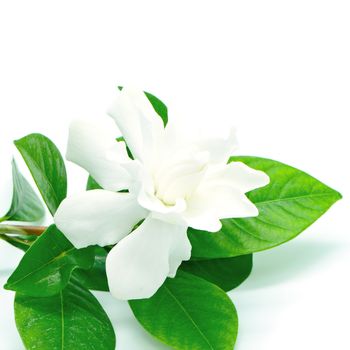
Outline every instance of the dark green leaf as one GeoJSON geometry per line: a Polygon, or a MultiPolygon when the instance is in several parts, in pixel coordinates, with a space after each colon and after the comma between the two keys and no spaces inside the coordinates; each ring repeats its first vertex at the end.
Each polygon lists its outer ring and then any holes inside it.
{"type": "Polygon", "coordinates": [[[250,275],[253,264],[252,254],[249,254],[236,257],[204,260],[192,260],[183,262],[180,268],[182,270],[188,272],[204,279],[218,286],[225,291],[229,291],[239,286],[250,275]]]}
{"type": "Polygon", "coordinates": [[[114,331],[110,321],[105,312],[97,300],[87,289],[76,282],[71,281],[69,285],[58,294],[54,296],[37,298],[18,293],[16,294],[15,305],[15,313],[16,325],[26,349],[33,350],[114,350],[116,341],[114,331]]]}
{"type": "Polygon", "coordinates": [[[135,316],[145,329],[160,340],[178,350],[232,350],[237,336],[238,324],[237,314],[234,305],[225,292],[215,285],[200,278],[178,270],[177,276],[173,279],[167,279],[165,283],[152,298],[140,300],[134,300],[129,302],[135,316]]]}
{"type": "Polygon", "coordinates": [[[270,184],[262,188],[249,192],[247,197],[259,208],[259,216],[251,218],[222,220],[223,225],[221,230],[215,234],[203,231],[189,229],[189,236],[193,248],[192,253],[193,257],[214,258],[237,256],[251,253],[274,247],[290,240],[303,231],[329,209],[331,205],[341,198],[340,194],[306,173],[292,167],[279,162],[267,159],[254,157],[233,157],[230,161],[240,161],[255,169],[265,171],[270,177],[270,184]]]}
{"type": "Polygon", "coordinates": [[[32,222],[37,221],[43,218],[45,213],[44,209],[38,197],[33,190],[30,185],[27,181],[19,171],[16,164],[13,159],[12,165],[13,193],[11,207],[5,217],[1,218],[0,221],[19,221],[32,222]]]}
{"type": "Polygon", "coordinates": [[[31,134],[16,141],[15,144],[25,161],[46,204],[52,215],[54,214],[62,200],[66,197],[67,189],[67,183],[66,172],[64,162],[60,153],[56,146],[46,137],[40,134],[31,134]]]}
{"type": "Polygon", "coordinates": [[[105,264],[107,255],[107,251],[103,248],[96,246],[95,249],[95,259],[94,264],[91,269],[86,270],[80,269],[75,270],[73,274],[85,287],[92,290],[105,291],[109,291],[108,283],[106,273],[105,264]]]}
{"type": "Polygon", "coordinates": [[[77,250],[53,224],[36,240],[28,250],[11,276],[4,287],[8,289],[20,292],[27,295],[41,297],[54,295],[58,293],[67,285],[73,270],[77,268],[90,269],[94,262],[94,247],[90,247],[77,250]]]}

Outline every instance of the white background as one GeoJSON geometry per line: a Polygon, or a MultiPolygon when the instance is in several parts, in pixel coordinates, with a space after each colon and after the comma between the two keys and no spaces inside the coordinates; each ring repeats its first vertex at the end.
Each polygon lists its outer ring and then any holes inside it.
{"type": "MultiPolygon", "coordinates": [[[[5,187],[9,153],[21,159],[11,145],[11,141],[32,132],[46,133],[64,152],[69,123],[71,119],[89,117],[102,118],[113,96],[116,85],[132,84],[156,94],[169,105],[172,118],[185,119],[190,129],[204,123],[206,128],[235,126],[239,129],[240,154],[264,156],[293,165],[308,172],[341,192],[345,197],[314,225],[295,240],[276,249],[256,254],[254,271],[246,283],[231,293],[240,315],[240,330],[236,350],[269,350],[350,349],[349,331],[350,259],[349,199],[350,191],[349,151],[350,77],[350,13],[348,1],[331,0],[187,1],[47,1],[0,0],[0,115],[1,187],[5,187]]],[[[165,349],[139,327],[125,304],[98,294],[116,328],[119,350],[146,350],[165,349]]],[[[23,350],[15,328],[12,307],[13,293],[0,289],[0,350],[23,350]]],[[[20,253],[0,243],[0,283],[4,283],[19,259],[20,253]]],[[[69,164],[70,192],[83,189],[86,173],[69,164]]],[[[1,206],[6,206],[6,195],[2,194],[1,206]]]]}

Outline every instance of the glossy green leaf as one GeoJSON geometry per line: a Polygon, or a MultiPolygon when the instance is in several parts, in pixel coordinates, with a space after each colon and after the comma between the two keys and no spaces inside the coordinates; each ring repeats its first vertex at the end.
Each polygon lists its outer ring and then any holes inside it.
{"type": "Polygon", "coordinates": [[[16,164],[14,160],[12,162],[13,195],[12,198],[11,206],[9,210],[6,215],[2,218],[0,218],[0,222],[3,221],[18,221],[31,222],[38,221],[44,217],[45,212],[40,200],[33,190],[31,186],[19,171],[16,164]]]}
{"type": "Polygon", "coordinates": [[[236,257],[216,259],[200,260],[193,260],[182,262],[180,269],[202,278],[218,286],[225,291],[229,291],[237,287],[247,279],[251,272],[253,264],[252,254],[249,254],[236,257]]]}
{"type": "MultiPolygon", "coordinates": [[[[157,114],[162,118],[164,125],[165,127],[168,121],[168,112],[167,107],[159,98],[148,92],[144,92],[146,96],[152,105],[157,114]]],[[[118,89],[121,90],[122,90],[123,87],[119,86],[118,89]]]]}
{"type": "Polygon", "coordinates": [[[84,287],[73,280],[64,290],[55,296],[39,298],[17,293],[15,301],[15,313],[16,325],[26,349],[33,350],[114,350],[116,341],[114,331],[111,322],[103,309],[95,297],[84,287]]]}
{"type": "Polygon", "coordinates": [[[105,266],[107,254],[107,251],[103,248],[96,245],[94,255],[95,253],[95,258],[93,266],[89,270],[78,269],[73,272],[74,276],[87,288],[91,290],[104,291],[109,291],[108,283],[107,278],[105,266]]]}
{"type": "Polygon", "coordinates": [[[259,208],[259,216],[251,218],[222,220],[223,225],[221,231],[214,233],[189,229],[189,236],[193,248],[192,253],[193,257],[211,258],[232,257],[251,253],[274,247],[290,240],[306,229],[331,207],[335,202],[341,198],[340,194],[306,173],[292,167],[279,162],[267,159],[254,157],[233,157],[230,161],[240,161],[255,169],[265,171],[270,177],[270,184],[262,188],[250,192],[246,195],[259,208]]]}
{"type": "Polygon", "coordinates": [[[200,278],[178,270],[177,276],[173,279],[169,278],[153,297],[147,299],[130,301],[129,303],[135,316],[144,328],[155,337],[174,348],[180,350],[232,350],[237,336],[238,324],[237,314],[234,305],[225,292],[215,285],[200,278]]]}
{"type": "Polygon", "coordinates": [[[67,189],[67,180],[65,167],[63,159],[57,147],[46,137],[40,134],[31,134],[21,139],[15,141],[15,145],[21,154],[27,165],[42,196],[48,208],[52,215],[54,214],[62,200],[66,197],[67,189]]]}
{"type": "Polygon", "coordinates": [[[91,268],[94,262],[94,247],[90,247],[77,250],[53,224],[32,244],[9,279],[4,287],[8,289],[20,292],[27,295],[41,297],[54,295],[60,292],[68,283],[73,270],[80,268],[87,269],[91,268]]]}

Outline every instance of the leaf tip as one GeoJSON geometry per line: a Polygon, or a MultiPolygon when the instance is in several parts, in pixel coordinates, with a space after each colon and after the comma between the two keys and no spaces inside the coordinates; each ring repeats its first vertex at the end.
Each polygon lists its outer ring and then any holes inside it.
{"type": "Polygon", "coordinates": [[[3,287],[5,290],[12,290],[11,285],[9,282],[6,282],[3,287]]]}

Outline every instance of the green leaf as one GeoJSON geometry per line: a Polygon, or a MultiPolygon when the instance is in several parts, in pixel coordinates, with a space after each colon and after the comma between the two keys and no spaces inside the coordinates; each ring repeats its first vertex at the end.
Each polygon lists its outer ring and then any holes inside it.
{"type": "Polygon", "coordinates": [[[246,195],[259,208],[259,216],[250,218],[238,219],[228,219],[222,220],[222,229],[218,232],[213,234],[208,232],[189,229],[189,237],[192,244],[192,256],[206,258],[217,258],[238,256],[268,249],[288,241],[297,236],[314,222],[332,206],[335,202],[341,198],[340,194],[306,173],[292,167],[279,162],[267,159],[254,157],[233,157],[229,161],[240,161],[255,169],[265,171],[270,177],[270,184],[262,188],[250,192],[246,195]]]}
{"type": "Polygon", "coordinates": [[[229,291],[237,287],[247,279],[251,272],[253,264],[252,254],[249,254],[236,257],[204,260],[192,260],[183,262],[180,268],[182,270],[202,278],[218,286],[225,291],[229,291]]]}
{"type": "Polygon", "coordinates": [[[95,260],[93,265],[91,269],[86,270],[80,269],[75,270],[73,274],[85,287],[91,290],[104,291],[109,291],[108,283],[107,278],[105,266],[107,254],[107,251],[103,248],[96,246],[95,249],[95,260]]]}
{"type": "Polygon", "coordinates": [[[30,185],[27,181],[19,171],[16,164],[13,159],[12,164],[13,194],[11,206],[8,212],[0,221],[20,221],[31,222],[38,221],[44,217],[45,212],[43,207],[38,197],[35,193],[30,185]]]}
{"type": "Polygon", "coordinates": [[[87,190],[102,189],[102,187],[94,180],[92,176],[89,176],[88,179],[86,187],[86,191],[87,190]]]}
{"type": "Polygon", "coordinates": [[[200,278],[178,270],[177,276],[173,279],[168,279],[152,298],[147,299],[128,301],[135,316],[144,328],[156,338],[178,350],[232,350],[237,336],[238,324],[237,314],[234,305],[225,292],[215,285],[200,278]]]}
{"type": "MultiPolygon", "coordinates": [[[[168,112],[167,107],[159,98],[148,92],[144,92],[146,96],[152,105],[157,114],[162,118],[164,125],[165,127],[168,121],[168,112]]],[[[122,90],[123,87],[122,86],[118,86],[118,90],[122,90]]]]}
{"type": "Polygon", "coordinates": [[[111,322],[103,309],[95,297],[85,288],[73,280],[65,289],[55,296],[39,298],[17,293],[15,301],[15,313],[16,325],[26,349],[31,350],[37,349],[44,350],[78,350],[82,349],[89,350],[114,350],[116,341],[114,331],[111,322]]]}
{"type": "Polygon", "coordinates": [[[53,224],[34,242],[23,257],[18,266],[6,283],[5,289],[17,291],[27,295],[38,297],[51,296],[60,292],[68,283],[73,270],[80,268],[87,269],[91,268],[94,262],[94,247],[90,247],[77,250],[57,228],[53,224]]]}
{"type": "Polygon", "coordinates": [[[14,142],[25,161],[44,200],[51,214],[54,215],[61,201],[66,197],[67,189],[67,181],[65,165],[61,155],[56,146],[46,137],[40,134],[31,134],[14,142]]]}
{"type": "Polygon", "coordinates": [[[167,125],[168,119],[168,113],[167,106],[158,98],[152,94],[148,92],[145,92],[145,94],[148,99],[152,105],[158,115],[162,118],[165,127],[167,125]]]}
{"type": "Polygon", "coordinates": [[[0,234],[0,239],[4,240],[5,241],[11,245],[23,251],[27,251],[37,238],[37,236],[31,235],[12,235],[1,234],[1,231],[0,234]]]}

